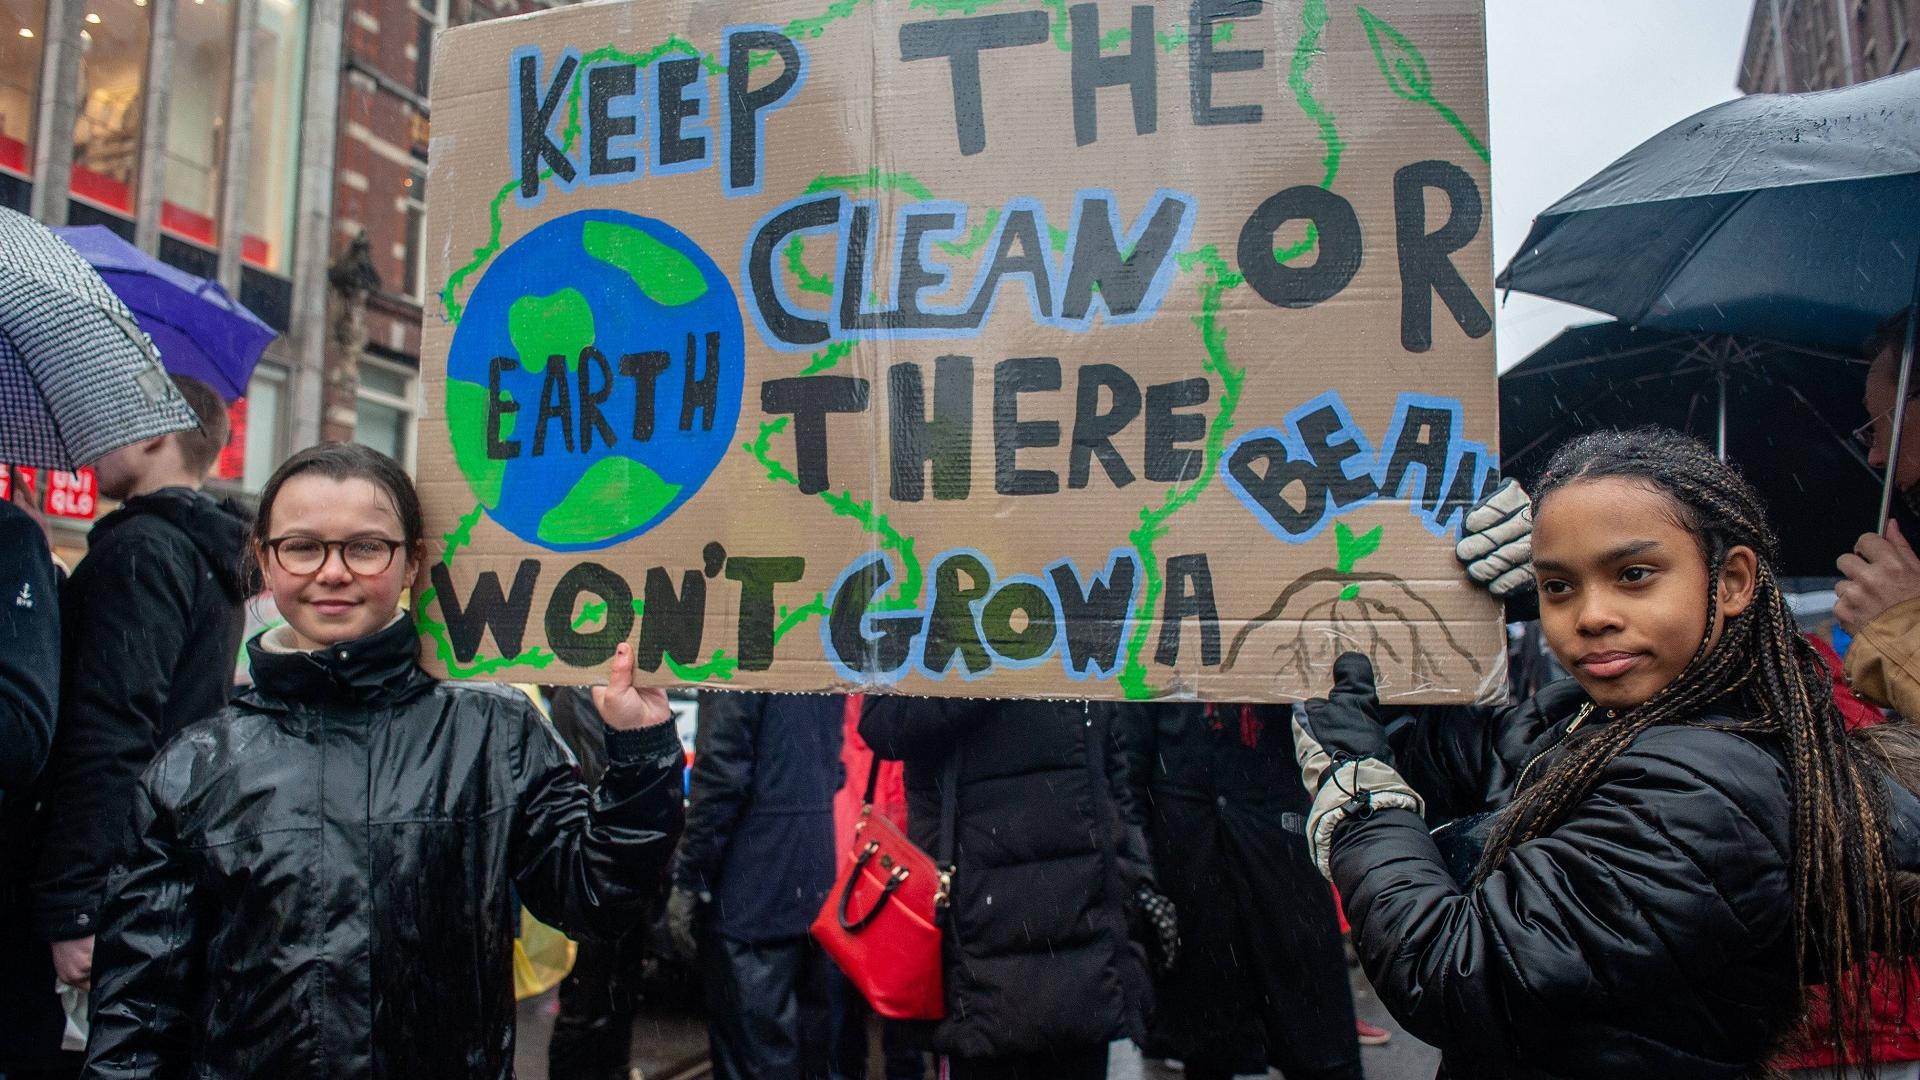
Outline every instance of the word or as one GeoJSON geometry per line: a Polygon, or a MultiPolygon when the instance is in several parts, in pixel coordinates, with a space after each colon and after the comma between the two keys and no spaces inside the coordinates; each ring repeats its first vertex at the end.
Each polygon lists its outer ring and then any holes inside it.
{"type": "Polygon", "coordinates": [[[1338,392],[1328,391],[1286,415],[1283,429],[1265,428],[1247,432],[1230,446],[1220,465],[1223,482],[1271,533],[1292,544],[1315,538],[1331,519],[1381,498],[1400,498],[1412,486],[1408,509],[1436,535],[1444,535],[1497,481],[1497,461],[1485,446],[1465,439],[1460,401],[1412,393],[1401,394],[1378,452],[1353,420],[1338,392]]]}
{"type": "MultiPolygon", "coordinates": [[[[921,296],[947,289],[954,270],[929,258],[932,241],[965,235],[968,207],[955,202],[920,202],[901,206],[894,238],[892,307],[869,311],[862,298],[878,291],[868,269],[875,206],[836,195],[803,196],[773,210],[757,224],[745,251],[742,278],[749,284],[750,314],[763,340],[777,350],[804,351],[833,340],[971,337],[991,319],[1002,285],[1010,278],[1022,282],[1032,323],[1078,331],[1090,330],[1096,309],[1110,325],[1146,321],[1159,311],[1197,213],[1195,197],[1171,190],[1158,190],[1131,229],[1122,234],[1114,194],[1099,189],[1076,192],[1069,245],[1057,267],[1041,237],[1049,235],[1043,210],[1034,199],[1011,200],[1000,212],[989,254],[958,306],[941,308],[921,296]],[[794,235],[831,230],[838,240],[839,271],[832,280],[832,305],[824,312],[801,309],[785,294],[776,253],[794,235]]],[[[1485,337],[1493,319],[1451,259],[1480,234],[1485,204],[1473,176],[1453,163],[1433,159],[1406,165],[1393,175],[1396,254],[1401,283],[1401,342],[1410,353],[1432,349],[1435,294],[1469,338],[1485,337]],[[1429,231],[1427,209],[1430,192],[1442,196],[1448,208],[1446,221],[1429,231]]],[[[1306,184],[1277,192],[1256,206],[1242,225],[1235,247],[1239,272],[1259,297],[1275,307],[1305,310],[1339,296],[1358,274],[1364,256],[1361,220],[1350,201],[1328,189],[1306,184]],[[1318,256],[1310,266],[1296,266],[1275,257],[1276,235],[1298,222],[1317,238],[1318,256]]]]}

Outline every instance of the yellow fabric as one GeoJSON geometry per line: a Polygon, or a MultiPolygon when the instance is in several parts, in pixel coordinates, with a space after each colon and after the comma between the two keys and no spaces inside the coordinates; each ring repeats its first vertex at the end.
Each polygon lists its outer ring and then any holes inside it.
{"type": "MultiPolygon", "coordinates": [[[[522,909],[520,933],[514,941],[513,965],[516,1001],[543,994],[556,985],[570,972],[576,957],[576,945],[562,933],[540,922],[529,912],[522,909]]],[[[525,694],[544,717],[548,713],[535,684],[510,684],[525,694]]]]}
{"type": "Polygon", "coordinates": [[[576,944],[560,932],[541,923],[523,908],[520,935],[515,939],[513,961],[516,1001],[542,994],[558,984],[570,971],[575,961],[576,944]]]}
{"type": "Polygon", "coordinates": [[[1892,708],[1908,719],[1920,721],[1920,599],[1912,599],[1893,606],[1872,620],[1855,636],[1845,659],[1845,668],[1850,685],[1856,694],[1877,704],[1892,708]]]}

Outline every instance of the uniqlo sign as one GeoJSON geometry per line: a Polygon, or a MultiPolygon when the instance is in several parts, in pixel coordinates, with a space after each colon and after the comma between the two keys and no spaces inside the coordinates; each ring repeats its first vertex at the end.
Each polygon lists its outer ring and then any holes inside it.
{"type": "Polygon", "coordinates": [[[98,498],[97,478],[93,468],[83,468],[77,472],[49,471],[44,499],[44,509],[49,516],[83,520],[91,519],[95,514],[98,498]]]}

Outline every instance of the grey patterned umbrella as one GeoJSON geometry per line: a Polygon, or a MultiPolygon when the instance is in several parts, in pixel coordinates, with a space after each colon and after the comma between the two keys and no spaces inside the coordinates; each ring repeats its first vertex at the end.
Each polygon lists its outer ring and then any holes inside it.
{"type": "Polygon", "coordinates": [[[161,367],[159,354],[126,307],[82,257],[33,219],[0,207],[0,463],[72,470],[132,442],[198,426],[198,420],[161,367]]]}

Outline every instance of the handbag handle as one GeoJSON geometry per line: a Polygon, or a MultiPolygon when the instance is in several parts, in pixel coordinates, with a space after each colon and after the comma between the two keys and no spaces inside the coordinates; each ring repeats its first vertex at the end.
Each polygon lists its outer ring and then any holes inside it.
{"type": "Polygon", "coordinates": [[[909,872],[905,866],[898,866],[889,874],[881,893],[867,914],[855,921],[849,922],[849,909],[855,884],[859,881],[865,865],[879,848],[878,842],[870,842],[857,857],[852,871],[848,877],[839,902],[837,916],[840,927],[848,933],[859,933],[872,923],[885,906],[887,901],[897,888],[907,879],[909,872]]]}

